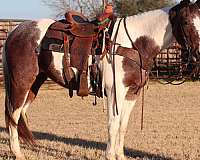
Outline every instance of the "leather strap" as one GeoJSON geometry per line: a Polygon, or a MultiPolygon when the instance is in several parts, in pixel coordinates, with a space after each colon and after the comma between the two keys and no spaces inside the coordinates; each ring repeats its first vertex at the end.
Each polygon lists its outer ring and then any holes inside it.
{"type": "MultiPolygon", "coordinates": [[[[140,63],[140,77],[141,85],[143,80],[142,77],[142,65],[143,67],[142,57],[138,48],[133,42],[131,38],[129,33],[128,32],[127,26],[126,23],[126,16],[124,19],[124,27],[127,35],[132,45],[132,48],[138,51],[140,63]]],[[[141,88],[140,86],[137,91],[138,92],[141,88]]]]}
{"type": "Polygon", "coordinates": [[[64,51],[63,62],[64,70],[64,74],[68,82],[70,82],[74,76],[74,74],[71,68],[70,67],[69,61],[70,61],[68,54],[69,52],[69,46],[68,37],[65,35],[63,35],[64,37],[63,36],[64,40],[64,51]]]}
{"type": "Polygon", "coordinates": [[[117,93],[116,88],[116,81],[115,77],[116,79],[115,64],[115,55],[114,51],[115,53],[116,42],[118,34],[119,29],[122,19],[122,17],[119,21],[116,31],[115,35],[113,39],[113,48],[111,52],[110,53],[112,57],[112,61],[113,77],[113,88],[114,92],[113,107],[113,114],[115,117],[115,107],[114,107],[116,104],[116,112],[117,116],[119,114],[118,111],[117,98],[116,91],[117,93]]]}

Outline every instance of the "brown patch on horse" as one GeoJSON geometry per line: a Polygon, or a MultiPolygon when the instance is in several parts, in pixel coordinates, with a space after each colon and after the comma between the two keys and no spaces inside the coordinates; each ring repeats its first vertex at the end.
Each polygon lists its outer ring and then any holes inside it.
{"type": "Polygon", "coordinates": [[[47,76],[46,73],[41,72],[41,73],[38,74],[35,81],[34,82],[31,87],[27,98],[26,103],[31,103],[35,98],[36,97],[39,90],[42,84],[47,80],[47,76]]]}
{"type": "Polygon", "coordinates": [[[30,88],[38,73],[38,56],[35,52],[35,50],[38,46],[37,41],[40,37],[40,31],[37,27],[37,23],[33,21],[28,21],[21,24],[9,35],[7,40],[6,43],[6,59],[8,66],[8,70],[10,77],[10,86],[11,94],[10,92],[11,103],[15,109],[19,107],[23,104],[25,95],[30,88]]]}
{"type": "Polygon", "coordinates": [[[145,36],[140,36],[142,37],[137,38],[135,42],[136,43],[134,43],[137,48],[140,55],[141,55],[142,63],[142,68],[144,68],[146,70],[150,70],[152,66],[153,62],[153,58],[155,58],[158,53],[159,53],[160,49],[153,39],[149,37],[145,36]]]}
{"type": "Polygon", "coordinates": [[[129,88],[126,94],[126,99],[128,100],[132,100],[136,98],[138,96],[141,89],[145,84],[148,77],[147,72],[150,71],[151,68],[153,64],[153,60],[155,57],[159,52],[159,48],[156,44],[154,40],[146,36],[140,36],[135,42],[136,47],[137,45],[138,51],[131,49],[129,49],[129,54],[131,54],[131,50],[133,55],[136,54],[141,55],[142,64],[138,64],[138,60],[137,56],[124,56],[123,62],[123,69],[125,73],[123,81],[124,85],[129,88]],[[136,57],[135,59],[133,58],[128,58],[131,57],[136,57]],[[142,80],[141,77],[141,72],[142,74],[142,80]]]}
{"type": "MultiPolygon", "coordinates": [[[[5,108],[6,106],[5,112],[8,123],[13,123],[11,124],[16,125],[12,117],[13,112],[24,104],[27,95],[33,83],[34,82],[39,71],[38,62],[38,56],[36,52],[35,52],[38,47],[37,41],[40,37],[40,31],[37,27],[37,22],[33,21],[27,21],[20,24],[16,29],[11,32],[6,41],[5,46],[4,72],[5,76],[6,97],[5,108]]],[[[32,134],[29,130],[25,123],[23,116],[21,116],[19,120],[18,125],[19,137],[29,144],[34,142],[32,134]]]]}

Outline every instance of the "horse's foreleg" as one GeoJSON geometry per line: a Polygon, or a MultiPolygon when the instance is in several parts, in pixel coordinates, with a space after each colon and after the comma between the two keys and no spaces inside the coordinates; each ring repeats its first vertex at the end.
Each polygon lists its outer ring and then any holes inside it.
{"type": "Polygon", "coordinates": [[[108,94],[108,102],[107,100],[108,104],[108,140],[106,152],[106,158],[109,160],[115,160],[116,158],[115,149],[116,139],[118,134],[119,128],[120,116],[115,113],[112,112],[114,112],[113,107],[113,103],[112,96],[109,96],[108,94]]]}
{"type": "Polygon", "coordinates": [[[136,100],[132,101],[127,101],[125,99],[122,105],[124,105],[121,108],[120,120],[119,124],[120,124],[119,128],[119,132],[117,133],[119,133],[116,141],[116,152],[117,160],[125,160],[124,151],[124,139],[127,129],[127,127],[130,115],[133,107],[134,107],[136,100]]]}

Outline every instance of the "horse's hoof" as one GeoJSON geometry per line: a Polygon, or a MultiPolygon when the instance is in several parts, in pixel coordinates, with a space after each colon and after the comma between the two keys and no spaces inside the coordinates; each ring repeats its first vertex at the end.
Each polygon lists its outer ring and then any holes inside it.
{"type": "Polygon", "coordinates": [[[116,160],[116,156],[114,155],[109,154],[107,155],[106,156],[106,160],[116,160]]]}
{"type": "Polygon", "coordinates": [[[26,158],[22,155],[18,156],[16,156],[16,160],[26,160],[26,158]]]}
{"type": "Polygon", "coordinates": [[[124,154],[120,154],[122,155],[117,155],[117,160],[126,160],[126,156],[125,158],[124,154]]]}

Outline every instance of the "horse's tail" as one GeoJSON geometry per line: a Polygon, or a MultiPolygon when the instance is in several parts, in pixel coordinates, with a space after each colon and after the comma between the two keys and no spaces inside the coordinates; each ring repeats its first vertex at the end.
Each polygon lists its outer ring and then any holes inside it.
{"type": "Polygon", "coordinates": [[[25,115],[24,116],[21,114],[18,124],[18,131],[19,137],[23,139],[23,141],[27,144],[34,145],[36,144],[34,138],[33,134],[32,133],[29,129],[26,121],[26,117],[24,117],[25,115]]]}
{"type": "Polygon", "coordinates": [[[20,119],[19,117],[18,125],[15,121],[13,117],[13,113],[15,108],[14,107],[12,104],[11,97],[12,88],[11,75],[7,61],[7,47],[6,41],[3,47],[3,52],[2,56],[3,66],[4,79],[5,93],[5,120],[7,131],[9,128],[9,124],[11,124],[15,126],[17,126],[18,134],[19,136],[25,143],[33,145],[34,144],[35,144],[34,138],[32,133],[31,132],[28,128],[27,123],[27,119],[24,114],[20,114],[20,119]]]}

